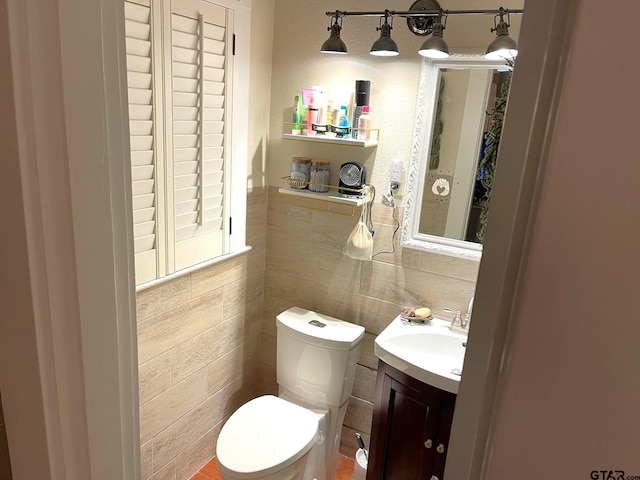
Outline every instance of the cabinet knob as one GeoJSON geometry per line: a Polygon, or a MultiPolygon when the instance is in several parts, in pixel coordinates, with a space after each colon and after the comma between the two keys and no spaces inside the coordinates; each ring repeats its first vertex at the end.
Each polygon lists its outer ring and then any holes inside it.
{"type": "Polygon", "coordinates": [[[436,449],[437,452],[440,453],[444,453],[445,449],[445,446],[443,444],[439,444],[436,449]]]}
{"type": "Polygon", "coordinates": [[[424,446],[428,449],[432,448],[433,444],[432,440],[430,439],[428,439],[428,440],[424,442],[424,446]]]}

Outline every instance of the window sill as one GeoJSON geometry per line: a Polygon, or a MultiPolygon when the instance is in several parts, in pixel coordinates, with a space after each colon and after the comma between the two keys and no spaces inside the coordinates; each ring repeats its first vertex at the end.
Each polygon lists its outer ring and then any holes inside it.
{"type": "Polygon", "coordinates": [[[216,264],[221,263],[244,254],[250,251],[252,247],[247,245],[234,252],[229,253],[184,269],[166,276],[136,286],[136,293],[147,289],[176,279],[182,276],[193,272],[216,264]]]}

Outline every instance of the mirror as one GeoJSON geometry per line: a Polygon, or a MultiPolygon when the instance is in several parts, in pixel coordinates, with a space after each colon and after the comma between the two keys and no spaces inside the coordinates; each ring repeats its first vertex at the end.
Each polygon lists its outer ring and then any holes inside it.
{"type": "Polygon", "coordinates": [[[411,156],[408,173],[402,239],[402,246],[452,255],[480,259],[482,244],[492,177],[495,165],[496,143],[500,136],[511,74],[507,61],[490,61],[478,54],[454,54],[448,58],[438,60],[424,59],[419,86],[411,156]]]}

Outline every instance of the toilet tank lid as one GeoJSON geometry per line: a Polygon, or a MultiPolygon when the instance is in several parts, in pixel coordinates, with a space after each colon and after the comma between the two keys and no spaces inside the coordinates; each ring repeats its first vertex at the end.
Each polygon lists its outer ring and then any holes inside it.
{"type": "Polygon", "coordinates": [[[298,307],[292,307],[276,316],[277,327],[285,329],[290,334],[310,343],[337,349],[349,350],[355,348],[360,342],[364,336],[365,330],[362,326],[357,325],[325,315],[298,307]]]}

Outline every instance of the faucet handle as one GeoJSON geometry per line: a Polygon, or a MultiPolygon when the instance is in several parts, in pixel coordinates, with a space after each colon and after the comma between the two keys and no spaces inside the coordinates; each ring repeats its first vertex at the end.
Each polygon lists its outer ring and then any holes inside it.
{"type": "Polygon", "coordinates": [[[461,311],[445,307],[444,310],[445,312],[454,314],[456,316],[455,317],[452,322],[452,326],[457,327],[461,327],[463,326],[462,322],[461,311]]]}

